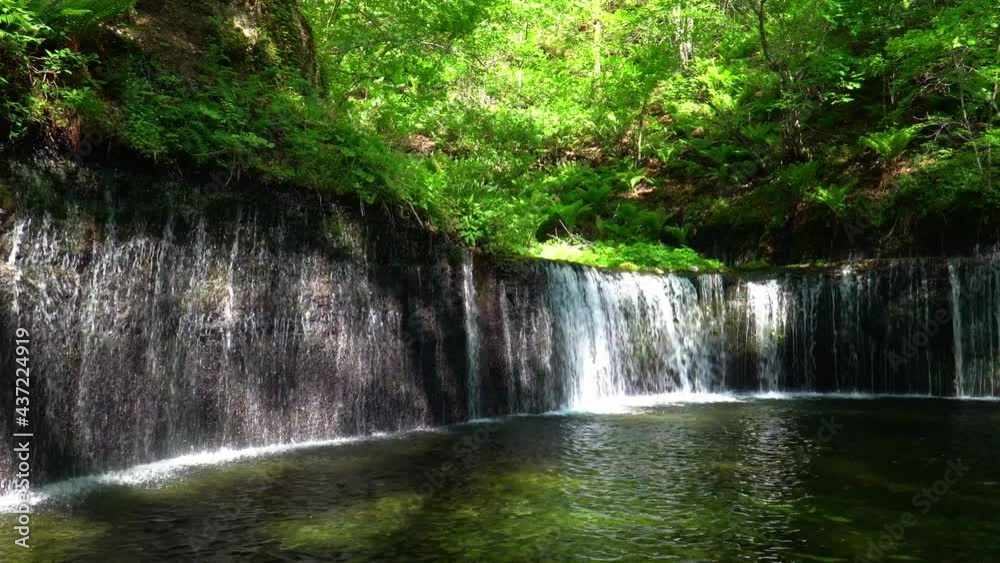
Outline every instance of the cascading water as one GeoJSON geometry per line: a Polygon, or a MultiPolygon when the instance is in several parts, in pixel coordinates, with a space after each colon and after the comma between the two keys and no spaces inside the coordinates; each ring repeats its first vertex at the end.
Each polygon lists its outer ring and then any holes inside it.
{"type": "Polygon", "coordinates": [[[11,238],[11,248],[7,262],[8,267],[13,270],[13,274],[11,284],[11,304],[15,314],[18,312],[19,304],[20,288],[19,284],[21,277],[21,272],[16,266],[17,261],[25,229],[30,223],[30,221],[18,221],[15,226],[11,238]]]}
{"type": "Polygon", "coordinates": [[[574,408],[594,408],[604,399],[631,394],[648,394],[672,391],[705,392],[721,388],[720,349],[712,346],[711,326],[694,285],[689,279],[676,276],[649,276],[626,273],[609,274],[590,269],[553,265],[548,267],[547,278],[549,301],[557,331],[556,349],[561,363],[555,370],[564,378],[567,406],[574,408]]]}
{"type": "Polygon", "coordinates": [[[705,274],[697,278],[699,310],[697,314],[699,323],[699,338],[703,338],[703,345],[700,349],[704,353],[700,356],[704,361],[701,372],[705,377],[696,377],[691,390],[695,393],[725,392],[726,384],[722,376],[726,369],[727,354],[725,350],[727,334],[724,321],[726,308],[726,299],[724,279],[721,274],[705,274]]]}
{"type": "Polygon", "coordinates": [[[816,349],[819,318],[821,310],[820,300],[823,286],[821,279],[807,278],[798,284],[793,300],[793,311],[791,348],[792,360],[790,371],[795,375],[794,379],[799,382],[802,388],[811,389],[815,388],[818,368],[816,358],[816,349]]]}
{"type": "Polygon", "coordinates": [[[828,270],[789,271],[765,280],[756,273],[751,281],[732,279],[726,290],[727,326],[734,327],[726,335],[726,348],[733,358],[726,375],[730,388],[769,391],[800,391],[950,395],[955,390],[949,378],[951,371],[951,326],[938,318],[948,308],[949,280],[940,262],[906,260],[884,262],[863,267],[828,270]]]}
{"type": "MultiPolygon", "coordinates": [[[[995,259],[889,261],[836,270],[819,269],[744,279],[739,275],[660,276],[604,271],[555,263],[482,264],[446,245],[416,244],[401,250],[395,238],[372,235],[363,222],[342,217],[332,240],[304,245],[285,220],[258,221],[253,214],[215,226],[168,221],[160,228],[92,224],[80,219],[21,218],[9,226],[0,242],[6,261],[0,265],[0,339],[22,326],[31,330],[39,422],[38,477],[44,480],[113,469],[198,451],[317,440],[420,427],[494,414],[601,408],[623,396],[686,393],[816,391],[994,397],[1000,390],[1000,269],[995,259]]],[[[12,459],[0,455],[0,480],[11,474],[12,459]]],[[[9,387],[2,390],[0,409],[12,409],[9,387]]]]}
{"type": "Polygon", "coordinates": [[[863,273],[856,272],[849,266],[841,269],[837,275],[835,283],[836,288],[830,297],[834,302],[833,324],[832,328],[835,339],[833,368],[836,376],[836,391],[857,391],[851,380],[857,377],[861,369],[861,351],[865,343],[866,336],[863,332],[863,314],[866,304],[866,290],[869,280],[863,273]]]}
{"type": "Polygon", "coordinates": [[[467,374],[466,378],[467,390],[468,415],[470,419],[476,419],[480,417],[481,393],[481,384],[479,376],[480,348],[480,318],[477,300],[472,257],[467,252],[463,254],[462,273],[463,285],[462,290],[465,330],[467,341],[467,374]]]}
{"type": "Polygon", "coordinates": [[[996,396],[1000,390],[1000,263],[994,256],[977,260],[955,259],[948,262],[948,270],[951,283],[951,321],[954,345],[954,384],[957,395],[966,397],[983,396],[996,396]]]}
{"type": "MultiPolygon", "coordinates": [[[[124,234],[112,225],[95,234],[84,224],[22,220],[12,232],[11,267],[16,285],[10,307],[0,306],[0,332],[9,339],[15,327],[26,327],[32,334],[35,412],[41,421],[37,458],[40,479],[111,469],[195,451],[317,439],[406,429],[464,419],[453,407],[461,404],[462,364],[450,350],[462,350],[461,304],[436,296],[460,294],[460,287],[445,258],[430,262],[435,273],[420,284],[368,266],[363,232],[345,220],[340,243],[351,257],[336,259],[318,251],[298,251],[281,225],[262,226],[248,220],[211,234],[203,222],[184,229],[183,238],[169,225],[158,234],[147,231],[124,234]]],[[[11,400],[5,386],[0,406],[11,400]]]]}
{"type": "Polygon", "coordinates": [[[499,301],[496,310],[500,316],[498,330],[491,331],[492,337],[485,340],[495,343],[498,335],[502,341],[494,355],[502,355],[503,361],[487,362],[487,366],[492,364],[494,373],[494,393],[502,392],[507,395],[505,404],[499,404],[493,409],[497,412],[521,413],[553,410],[564,406],[562,382],[554,375],[554,322],[544,291],[538,290],[544,279],[544,267],[530,269],[532,280],[528,285],[515,279],[500,281],[492,297],[499,301]]]}
{"type": "Polygon", "coordinates": [[[785,289],[779,280],[770,280],[766,282],[752,282],[747,284],[748,305],[747,311],[754,328],[754,336],[761,392],[779,391],[779,382],[783,375],[783,360],[781,354],[781,347],[788,315],[785,289]]]}
{"type": "Polygon", "coordinates": [[[962,320],[962,297],[961,285],[958,274],[958,266],[956,261],[949,261],[948,267],[951,290],[951,302],[952,324],[954,336],[955,380],[955,388],[961,393],[963,388],[964,364],[964,345],[963,340],[964,332],[964,328],[962,320]]]}

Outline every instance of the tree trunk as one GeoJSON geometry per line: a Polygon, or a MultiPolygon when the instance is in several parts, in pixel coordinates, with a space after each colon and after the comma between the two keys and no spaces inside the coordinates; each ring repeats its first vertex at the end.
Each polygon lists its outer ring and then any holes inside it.
{"type": "Polygon", "coordinates": [[[753,6],[756,14],[758,31],[763,55],[770,69],[778,74],[780,80],[779,89],[779,97],[786,103],[792,102],[783,109],[783,142],[787,156],[794,160],[802,160],[809,157],[802,138],[801,109],[790,99],[793,94],[794,78],[790,71],[775,59],[772,52],[766,28],[767,18],[765,9],[767,0],[760,0],[753,6]]]}

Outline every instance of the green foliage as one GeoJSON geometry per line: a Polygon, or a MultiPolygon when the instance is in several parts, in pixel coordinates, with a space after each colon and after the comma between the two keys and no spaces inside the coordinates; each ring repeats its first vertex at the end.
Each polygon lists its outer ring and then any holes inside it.
{"type": "Polygon", "coordinates": [[[860,138],[861,145],[872,150],[880,156],[885,162],[890,163],[894,162],[901,157],[909,145],[921,128],[920,125],[906,128],[892,129],[884,131],[871,133],[860,138]]]}
{"type": "Polygon", "coordinates": [[[668,225],[664,227],[664,231],[669,237],[673,239],[673,243],[682,246],[687,246],[688,242],[689,230],[688,228],[679,226],[668,225]]]}
{"type": "Polygon", "coordinates": [[[15,0],[0,0],[0,63],[4,71],[0,74],[0,134],[3,134],[3,122],[7,122],[8,136],[17,138],[24,130],[36,112],[31,94],[32,67],[29,53],[41,43],[49,28],[37,18],[36,14],[28,10],[15,0]]]}
{"type": "Polygon", "coordinates": [[[744,271],[762,271],[770,269],[774,267],[766,261],[757,259],[749,261],[739,264],[738,269],[744,271]]]}
{"type": "Polygon", "coordinates": [[[104,116],[104,105],[96,95],[88,73],[98,59],[93,54],[81,53],[63,46],[48,48],[47,44],[90,30],[98,23],[119,14],[132,5],[135,1],[83,0],[17,2],[13,0],[0,0],[0,65],[3,69],[0,79],[0,135],[15,139],[21,136],[32,126],[50,121],[58,125],[64,125],[69,115],[81,115],[92,118],[104,116]]]}
{"type": "Polygon", "coordinates": [[[778,176],[778,181],[792,190],[793,192],[800,193],[806,192],[815,186],[818,181],[820,161],[812,160],[807,162],[788,166],[781,171],[778,176]]]}
{"type": "Polygon", "coordinates": [[[845,216],[848,209],[848,197],[854,187],[854,183],[845,183],[843,184],[831,184],[825,187],[820,186],[807,196],[810,201],[817,203],[829,209],[835,216],[840,217],[845,216]]]}
{"type": "Polygon", "coordinates": [[[8,48],[18,47],[25,49],[40,42],[45,34],[49,29],[38,17],[37,13],[28,9],[16,0],[0,0],[0,41],[8,48]]]}
{"type": "Polygon", "coordinates": [[[703,258],[695,251],[687,247],[674,248],[652,243],[610,243],[600,242],[589,244],[581,244],[568,240],[554,239],[530,249],[532,255],[546,259],[572,262],[586,265],[630,270],[691,271],[722,270],[723,266],[720,262],[703,258]]]}
{"type": "Polygon", "coordinates": [[[667,213],[661,210],[651,209],[644,209],[634,202],[622,202],[617,204],[613,215],[606,220],[598,220],[597,227],[600,234],[606,239],[633,242],[653,240],[658,240],[664,231],[668,217],[667,213]]]}
{"type": "Polygon", "coordinates": [[[844,223],[876,199],[886,219],[1000,207],[997,174],[1000,17],[991,0],[956,0],[948,3],[856,0],[777,0],[728,3],[703,0],[641,0],[634,2],[471,0],[302,0],[301,7],[313,33],[310,38],[294,2],[258,0],[244,24],[217,13],[203,17],[196,57],[181,63],[136,39],[154,9],[128,0],[0,0],[0,135],[14,139],[34,127],[70,127],[82,120],[103,124],[131,149],[158,161],[255,174],[262,179],[383,203],[468,244],[497,252],[569,256],[586,263],[632,269],[703,266],[687,247],[712,232],[753,248],[767,247],[819,207],[844,223]],[[866,151],[877,153],[885,168],[872,175],[866,151]],[[116,40],[103,38],[114,21],[116,40]]]}
{"type": "Polygon", "coordinates": [[[137,0],[29,0],[25,3],[27,8],[56,33],[65,36],[74,36],[91,30],[100,23],[108,20],[121,14],[133,6],[137,0]]]}
{"type": "Polygon", "coordinates": [[[774,149],[781,145],[781,140],[780,131],[777,125],[773,123],[756,123],[744,126],[740,128],[740,134],[748,141],[753,144],[764,146],[774,149]]]}

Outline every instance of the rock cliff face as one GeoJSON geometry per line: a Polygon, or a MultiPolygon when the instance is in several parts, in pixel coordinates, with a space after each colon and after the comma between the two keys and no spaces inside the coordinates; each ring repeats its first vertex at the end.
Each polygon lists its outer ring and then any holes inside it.
{"type": "MultiPolygon", "coordinates": [[[[30,330],[33,378],[32,413],[38,444],[38,470],[45,480],[128,465],[202,449],[391,431],[458,421],[465,417],[466,337],[463,330],[463,251],[374,208],[360,211],[317,204],[296,205],[278,195],[255,201],[248,193],[206,194],[194,188],[186,199],[176,200],[169,181],[118,171],[102,176],[73,167],[48,167],[38,162],[18,164],[5,181],[36,184],[54,194],[90,192],[88,198],[64,198],[61,206],[6,215],[0,223],[4,265],[0,274],[0,339],[11,341],[17,327],[30,330]]],[[[5,378],[0,406],[12,413],[13,381],[5,378]]],[[[0,360],[5,370],[13,366],[12,348],[4,345],[0,360]]]]}
{"type": "MultiPolygon", "coordinates": [[[[39,482],[104,471],[202,450],[323,439],[446,424],[480,416],[595,407],[627,394],[790,391],[996,397],[1000,383],[994,360],[1000,352],[1000,271],[994,258],[865,262],[829,268],[739,275],[655,276],[597,270],[541,261],[502,261],[479,257],[378,208],[323,204],[246,184],[218,194],[198,182],[179,190],[174,181],[123,168],[109,171],[39,159],[14,163],[1,180],[8,186],[28,186],[60,203],[39,211],[27,207],[0,218],[0,342],[11,343],[18,327],[31,332],[32,414],[39,482]]],[[[0,411],[13,412],[13,377],[0,380],[0,411]]],[[[13,346],[0,346],[2,373],[14,374],[13,346]]],[[[14,460],[1,457],[0,475],[10,477],[14,460]]],[[[12,431],[5,416],[0,433],[12,431]]]]}

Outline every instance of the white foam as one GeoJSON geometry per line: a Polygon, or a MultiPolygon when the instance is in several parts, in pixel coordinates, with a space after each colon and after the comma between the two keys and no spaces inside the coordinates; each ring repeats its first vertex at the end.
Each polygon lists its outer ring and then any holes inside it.
{"type": "Polygon", "coordinates": [[[786,400],[809,399],[846,399],[861,400],[892,399],[926,399],[943,398],[926,395],[906,394],[888,394],[856,392],[815,392],[804,391],[800,392],[776,392],[758,393],[750,395],[753,399],[764,400],[786,400]]]}
{"type": "Polygon", "coordinates": [[[852,392],[813,392],[803,391],[801,392],[773,392],[750,394],[749,398],[761,400],[785,400],[808,399],[841,399],[864,400],[893,399],[924,399],[970,401],[1000,401],[1000,397],[986,396],[988,397],[943,396],[920,394],[907,394],[852,392]]]}
{"type": "MultiPolygon", "coordinates": [[[[248,459],[270,456],[297,450],[326,447],[395,437],[405,433],[425,430],[423,427],[408,431],[393,433],[378,433],[367,436],[287,443],[241,449],[224,448],[208,452],[200,452],[102,474],[78,477],[46,485],[30,493],[28,500],[29,506],[36,506],[49,501],[75,498],[102,488],[117,486],[145,486],[160,483],[175,478],[185,471],[195,468],[220,465],[248,459]]],[[[17,492],[0,496],[0,513],[9,512],[16,508],[23,501],[17,492]]]]}
{"type": "Polygon", "coordinates": [[[638,409],[669,405],[721,403],[741,402],[739,398],[729,394],[707,393],[673,392],[653,395],[628,395],[609,397],[594,401],[587,401],[578,403],[558,412],[568,414],[626,414],[634,412],[638,409]]]}
{"type": "Polygon", "coordinates": [[[730,403],[758,400],[842,399],[849,400],[910,399],[930,399],[972,401],[1000,401],[1000,397],[947,397],[911,394],[888,394],[853,392],[786,392],[770,391],[759,393],[696,393],[678,392],[650,395],[630,395],[609,397],[593,401],[580,402],[571,406],[548,414],[564,415],[577,414],[627,414],[639,412],[641,409],[662,406],[692,404],[730,403]]]}
{"type": "Polygon", "coordinates": [[[517,416],[515,415],[506,415],[502,416],[497,416],[485,417],[477,418],[462,422],[456,423],[452,426],[473,425],[488,424],[492,424],[502,422],[511,416],[517,416]]]}

